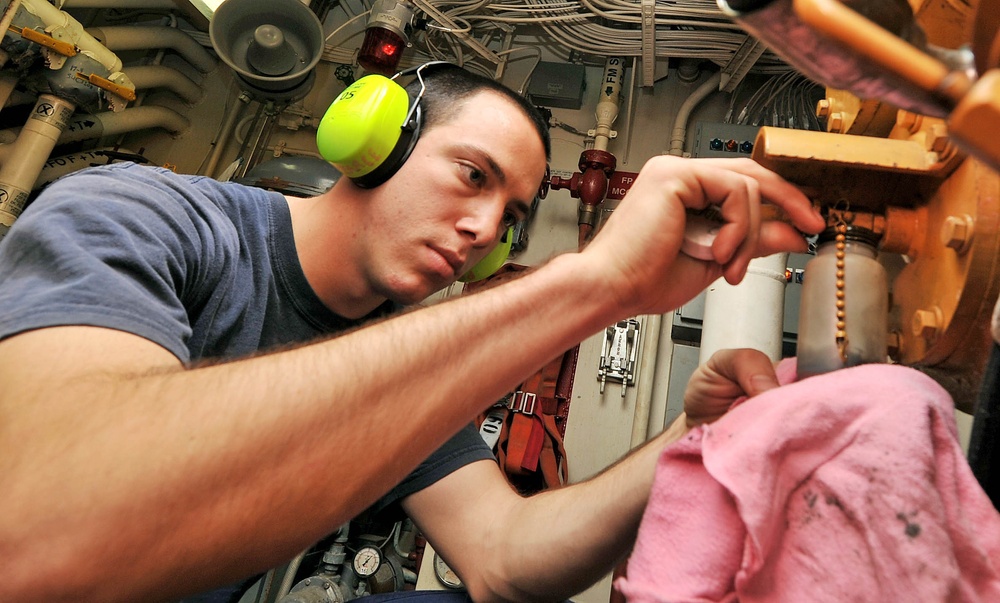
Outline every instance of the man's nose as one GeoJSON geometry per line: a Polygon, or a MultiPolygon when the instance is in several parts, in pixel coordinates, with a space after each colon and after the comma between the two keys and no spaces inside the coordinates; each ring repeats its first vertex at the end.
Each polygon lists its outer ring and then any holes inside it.
{"type": "Polygon", "coordinates": [[[502,207],[498,208],[493,204],[484,204],[471,208],[459,222],[459,229],[472,235],[473,246],[481,247],[496,242],[499,235],[503,211],[502,207]]]}

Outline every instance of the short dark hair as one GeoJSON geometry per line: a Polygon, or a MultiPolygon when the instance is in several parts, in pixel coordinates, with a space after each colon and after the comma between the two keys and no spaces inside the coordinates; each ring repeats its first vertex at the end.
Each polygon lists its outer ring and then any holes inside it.
{"type": "MultiPolygon", "coordinates": [[[[458,112],[469,97],[484,91],[492,92],[504,97],[520,108],[535,128],[543,144],[547,161],[551,156],[551,142],[547,122],[539,110],[523,97],[504,85],[494,80],[451,64],[434,64],[422,71],[421,75],[425,83],[425,91],[421,101],[421,109],[423,113],[423,129],[427,130],[447,120],[458,112]]],[[[416,95],[420,88],[419,78],[414,78],[406,87],[411,94],[416,95]]]]}

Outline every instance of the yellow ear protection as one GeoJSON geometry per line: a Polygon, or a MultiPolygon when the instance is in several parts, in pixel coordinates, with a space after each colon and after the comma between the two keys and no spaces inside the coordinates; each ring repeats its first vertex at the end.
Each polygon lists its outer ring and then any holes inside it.
{"type": "Polygon", "coordinates": [[[458,279],[460,282],[467,283],[479,281],[489,277],[499,270],[506,261],[511,250],[514,236],[514,229],[510,226],[502,236],[500,243],[486,256],[467,272],[458,279]]]}
{"type": "Polygon", "coordinates": [[[429,67],[448,63],[436,60],[399,73],[390,78],[374,73],[361,78],[345,89],[332,103],[323,117],[317,131],[317,145],[321,155],[361,188],[373,188],[387,181],[403,165],[415,146],[421,129],[423,120],[420,102],[425,90],[422,72],[429,67]],[[421,84],[419,92],[413,97],[395,81],[399,77],[413,74],[417,76],[421,84]]]}
{"type": "MultiPolygon", "coordinates": [[[[420,104],[425,88],[422,72],[429,67],[452,64],[442,61],[433,61],[398,73],[391,78],[376,74],[364,76],[346,88],[332,103],[324,115],[317,130],[317,147],[322,156],[361,188],[374,188],[384,183],[400,169],[416,145],[423,122],[422,110],[420,104]],[[421,85],[415,97],[394,80],[406,75],[416,75],[421,85]]],[[[513,241],[513,229],[509,228],[496,248],[458,280],[465,282],[472,282],[484,279],[496,272],[507,261],[513,241]]]]}

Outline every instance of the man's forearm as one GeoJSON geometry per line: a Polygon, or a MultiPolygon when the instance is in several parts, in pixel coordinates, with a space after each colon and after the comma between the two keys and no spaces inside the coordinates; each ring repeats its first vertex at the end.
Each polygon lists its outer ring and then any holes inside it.
{"type": "Polygon", "coordinates": [[[553,356],[617,318],[617,310],[597,296],[578,302],[591,287],[580,274],[570,275],[573,255],[560,257],[536,273],[484,293],[398,317],[336,339],[262,357],[197,369],[125,378],[79,374],[62,380],[42,366],[27,363],[16,337],[0,345],[1,375],[10,386],[3,395],[4,450],[18,450],[0,461],[9,495],[0,506],[0,557],[13,562],[7,588],[52,586],[50,572],[72,572],[95,598],[134,599],[145,594],[170,595],[179,575],[186,575],[186,588],[197,588],[268,567],[318,539],[375,500],[475,414],[553,356]],[[115,567],[130,568],[115,575],[115,567]]]}
{"type": "Polygon", "coordinates": [[[511,601],[549,601],[566,599],[588,587],[599,577],[608,573],[631,551],[652,484],[657,460],[665,446],[678,440],[685,434],[683,416],[657,437],[635,450],[619,462],[590,480],[540,494],[525,500],[518,507],[518,516],[502,523],[510,528],[496,557],[499,562],[508,564],[500,574],[509,577],[507,591],[499,598],[511,601]]]}

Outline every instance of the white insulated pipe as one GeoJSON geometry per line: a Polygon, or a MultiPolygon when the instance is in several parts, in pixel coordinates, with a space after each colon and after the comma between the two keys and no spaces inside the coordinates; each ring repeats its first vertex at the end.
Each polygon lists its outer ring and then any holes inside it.
{"type": "Polygon", "coordinates": [[[0,236],[6,235],[7,230],[21,213],[34,184],[54,147],[68,124],[75,109],[74,104],[53,95],[41,94],[27,121],[13,142],[4,147],[5,155],[3,162],[0,166],[0,236]]]}
{"type": "Polygon", "coordinates": [[[595,111],[595,115],[597,122],[594,137],[594,149],[607,151],[610,139],[614,134],[611,128],[619,113],[622,83],[624,72],[623,59],[616,57],[611,57],[606,60],[605,68],[600,86],[599,99],[595,111]]]}
{"type": "Polygon", "coordinates": [[[687,125],[694,108],[712,93],[719,91],[721,79],[721,73],[715,73],[692,93],[682,104],[675,117],[669,148],[667,154],[675,156],[682,156],[687,133],[687,125]]]}
{"type": "Polygon", "coordinates": [[[137,90],[144,90],[154,88],[166,88],[175,94],[189,105],[193,105],[202,99],[203,91],[198,84],[176,69],[160,65],[139,65],[128,67],[126,73],[137,90]]]}
{"type": "Polygon", "coordinates": [[[46,25],[46,31],[50,32],[56,29],[60,30],[61,35],[60,39],[74,44],[80,49],[81,53],[97,61],[109,71],[112,76],[121,72],[122,62],[114,53],[85,30],[82,25],[66,13],[60,10],[45,0],[21,0],[23,8],[40,19],[46,25]]]}
{"type": "Polygon", "coordinates": [[[751,260],[745,278],[737,285],[730,285],[721,277],[707,289],[704,312],[699,361],[703,363],[718,350],[736,348],[753,348],[765,353],[775,362],[781,359],[784,315],[784,296],[786,284],[787,252],[751,260]]]}
{"type": "MultiPolygon", "coordinates": [[[[119,112],[103,112],[95,114],[80,115],[71,121],[71,128],[63,132],[58,139],[58,145],[95,139],[107,136],[117,136],[144,129],[159,128],[166,130],[175,137],[183,134],[190,128],[190,122],[186,117],[166,107],[149,105],[139,107],[129,108],[119,112]]],[[[20,138],[20,131],[16,128],[0,130],[0,163],[6,163],[14,154],[12,143],[20,138]]],[[[42,162],[48,159],[47,154],[42,162]]]]}
{"type": "Polygon", "coordinates": [[[201,45],[188,34],[176,28],[157,26],[105,26],[88,28],[87,32],[95,38],[100,40],[109,49],[114,51],[129,50],[145,50],[157,48],[169,48],[176,52],[202,73],[208,73],[215,69],[217,62],[201,45]]]}
{"type": "Polygon", "coordinates": [[[190,126],[189,120],[180,114],[166,107],[146,105],[139,107],[129,108],[119,112],[104,112],[80,117],[73,122],[72,131],[68,130],[58,139],[60,144],[83,141],[108,136],[116,136],[135,131],[154,128],[164,129],[174,136],[179,136],[188,130],[190,126]]]}

